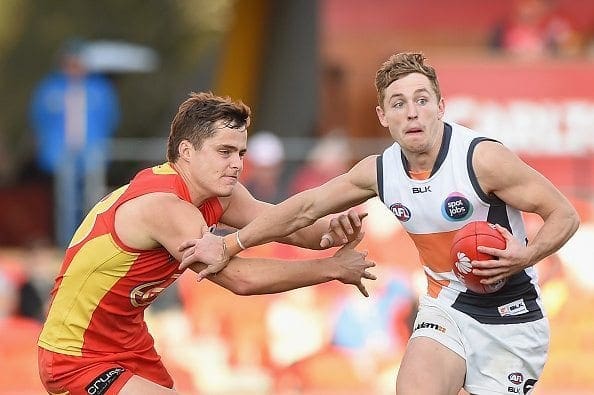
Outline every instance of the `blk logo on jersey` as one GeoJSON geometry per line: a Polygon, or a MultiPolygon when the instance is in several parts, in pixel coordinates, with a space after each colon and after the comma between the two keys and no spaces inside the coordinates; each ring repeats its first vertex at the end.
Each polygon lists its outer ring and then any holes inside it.
{"type": "Polygon", "coordinates": [[[454,192],[449,195],[444,201],[442,208],[442,214],[445,219],[449,221],[462,221],[469,217],[473,212],[473,207],[471,203],[468,199],[458,192],[454,192]]]}
{"type": "MultiPolygon", "coordinates": [[[[498,312],[502,317],[507,316],[518,315],[527,313],[529,311],[523,299],[520,299],[498,307],[498,312]]],[[[494,286],[499,283],[495,283],[494,286]]]]}
{"type": "Polygon", "coordinates": [[[534,387],[537,381],[538,380],[532,379],[526,379],[523,387],[520,387],[524,381],[524,377],[522,373],[518,372],[513,372],[508,375],[508,379],[514,386],[508,386],[507,391],[508,393],[521,394],[527,395],[534,387]]]}
{"type": "Polygon", "coordinates": [[[412,187],[412,193],[415,194],[430,192],[431,192],[431,187],[429,184],[428,186],[418,187],[412,187]]]}
{"type": "Polygon", "coordinates": [[[409,209],[407,207],[400,203],[395,203],[390,206],[390,209],[400,222],[405,222],[411,219],[411,213],[409,209]]]}

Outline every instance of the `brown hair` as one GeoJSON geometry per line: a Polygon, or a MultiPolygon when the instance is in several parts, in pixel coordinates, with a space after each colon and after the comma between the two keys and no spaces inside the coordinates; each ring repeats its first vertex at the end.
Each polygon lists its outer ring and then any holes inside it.
{"type": "Polygon", "coordinates": [[[393,55],[386,61],[382,65],[376,73],[375,84],[379,104],[382,108],[385,97],[385,92],[388,86],[393,82],[412,73],[419,73],[425,75],[430,81],[437,96],[438,100],[442,98],[435,69],[431,66],[424,63],[426,57],[421,53],[399,53],[393,55]]]}
{"type": "Polygon", "coordinates": [[[184,140],[188,140],[197,150],[201,147],[204,140],[215,135],[218,126],[217,122],[222,121],[224,127],[235,129],[241,129],[249,127],[251,111],[249,107],[240,101],[233,101],[228,97],[215,96],[210,92],[202,92],[198,93],[192,92],[186,100],[180,105],[171,125],[167,149],[167,160],[174,163],[179,157],[178,146],[184,140]]]}

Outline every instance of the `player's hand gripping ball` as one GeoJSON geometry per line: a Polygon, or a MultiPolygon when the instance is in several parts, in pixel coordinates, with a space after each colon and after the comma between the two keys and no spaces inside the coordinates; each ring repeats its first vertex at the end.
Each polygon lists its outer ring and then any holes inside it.
{"type": "Polygon", "coordinates": [[[506,241],[497,229],[491,224],[485,221],[475,221],[469,223],[457,231],[453,240],[450,252],[450,257],[453,264],[453,272],[468,289],[476,293],[483,294],[495,292],[499,290],[505,283],[505,279],[493,284],[483,284],[479,281],[485,277],[479,276],[472,273],[471,261],[491,260],[494,256],[477,251],[477,246],[484,246],[499,249],[506,249],[506,241]]]}

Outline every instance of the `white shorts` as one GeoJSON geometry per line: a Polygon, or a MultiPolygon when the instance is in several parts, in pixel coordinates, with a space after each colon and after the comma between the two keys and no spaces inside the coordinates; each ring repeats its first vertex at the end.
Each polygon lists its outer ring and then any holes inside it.
{"type": "Polygon", "coordinates": [[[549,326],[547,318],[525,323],[494,325],[481,323],[467,315],[454,309],[424,294],[420,299],[419,309],[411,338],[422,336],[434,339],[461,356],[466,362],[466,376],[464,389],[473,394],[526,394],[534,385],[542,373],[547,357],[550,338],[549,326]]]}

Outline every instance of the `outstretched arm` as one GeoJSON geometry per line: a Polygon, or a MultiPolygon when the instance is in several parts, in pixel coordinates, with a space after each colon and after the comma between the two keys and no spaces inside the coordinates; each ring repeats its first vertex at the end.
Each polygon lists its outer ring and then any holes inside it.
{"type": "MultiPolygon", "coordinates": [[[[298,260],[291,261],[259,258],[248,259],[237,257],[233,257],[226,268],[214,275],[209,275],[208,279],[240,295],[266,294],[283,292],[302,287],[309,286],[335,280],[341,281],[342,283],[355,285],[364,296],[369,296],[362,279],[376,280],[375,276],[366,270],[376,265],[373,262],[366,260],[367,252],[359,252],[354,249],[359,243],[363,236],[362,232],[356,239],[346,244],[336,252],[334,256],[322,259],[298,260]]],[[[191,269],[198,272],[204,269],[206,265],[198,263],[192,265],[191,269]]],[[[207,232],[203,238],[214,238],[215,236],[207,232]]]]}
{"type": "MultiPolygon", "coordinates": [[[[353,239],[361,227],[361,221],[367,214],[353,209],[347,213],[331,218],[327,217],[319,219],[311,225],[284,236],[278,237],[274,241],[310,249],[323,249],[335,246],[340,246],[353,239]],[[323,234],[325,235],[323,245],[321,242],[323,234]]],[[[245,187],[238,183],[235,187],[232,196],[224,200],[224,213],[220,221],[225,224],[238,229],[243,228],[255,218],[270,208],[272,204],[255,199],[245,187]]]]}
{"type": "MultiPolygon", "coordinates": [[[[244,247],[259,245],[287,235],[312,224],[318,219],[332,213],[342,212],[367,200],[377,194],[376,157],[372,156],[364,159],[353,167],[349,172],[339,176],[316,188],[304,191],[265,211],[240,231],[240,239],[244,247]]],[[[228,235],[226,241],[232,255],[242,250],[236,242],[236,235],[228,235]]]]}
{"type": "MultiPolygon", "coordinates": [[[[271,206],[262,212],[252,221],[239,231],[226,236],[222,239],[189,239],[179,246],[180,251],[185,251],[180,267],[184,268],[196,262],[215,264],[222,250],[221,243],[225,246],[228,256],[232,256],[245,248],[278,240],[311,225],[317,220],[329,214],[344,211],[361,203],[377,195],[376,156],[371,156],[364,159],[354,166],[350,171],[331,180],[319,187],[302,192],[275,206],[271,206]]],[[[344,242],[332,239],[338,234],[329,230],[323,240],[317,240],[323,243],[322,247],[326,248],[344,242]]],[[[345,221],[349,222],[354,228],[353,236],[360,230],[362,217],[353,212],[345,221]]],[[[335,221],[333,226],[339,229],[343,225],[335,221]]]]}

